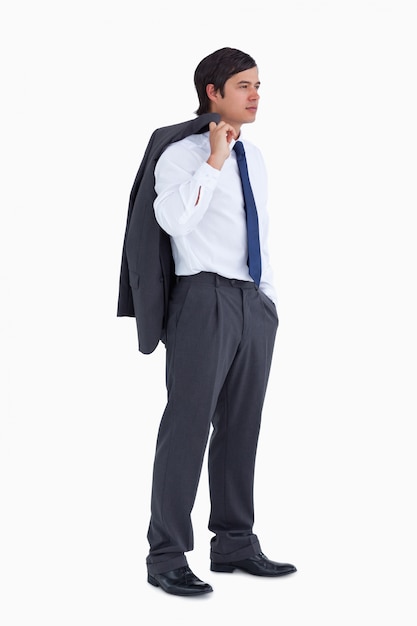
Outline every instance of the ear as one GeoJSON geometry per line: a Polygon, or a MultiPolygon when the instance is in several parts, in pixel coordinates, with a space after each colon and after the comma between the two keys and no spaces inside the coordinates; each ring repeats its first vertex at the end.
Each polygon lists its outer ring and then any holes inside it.
{"type": "Polygon", "coordinates": [[[206,93],[208,98],[212,101],[217,101],[218,97],[218,90],[215,90],[214,85],[215,84],[207,84],[206,87],[206,93]]]}

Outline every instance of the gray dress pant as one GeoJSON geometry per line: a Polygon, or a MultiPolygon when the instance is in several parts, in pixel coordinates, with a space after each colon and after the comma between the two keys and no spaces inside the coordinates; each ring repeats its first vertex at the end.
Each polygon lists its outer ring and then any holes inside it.
{"type": "Polygon", "coordinates": [[[254,516],[253,494],[255,461],[263,405],[269,375],[278,320],[275,304],[251,282],[223,278],[216,274],[203,272],[194,276],[180,277],[172,292],[166,338],[166,369],[168,400],[159,428],[154,464],[151,504],[151,516],[148,534],[150,548],[147,560],[148,571],[153,574],[166,572],[188,564],[184,553],[193,549],[193,532],[191,518],[210,430],[212,426],[208,455],[208,466],[211,509],[208,528],[214,533],[211,543],[211,559],[219,563],[248,558],[262,551],[257,537],[252,531],[254,516]]]}

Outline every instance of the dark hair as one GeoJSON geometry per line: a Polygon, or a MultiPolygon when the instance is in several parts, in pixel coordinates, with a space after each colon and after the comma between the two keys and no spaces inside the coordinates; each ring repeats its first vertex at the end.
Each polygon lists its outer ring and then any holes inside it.
{"type": "Polygon", "coordinates": [[[220,94],[224,97],[224,86],[227,80],[234,75],[240,72],[256,67],[256,62],[251,56],[237,49],[226,47],[212,53],[200,61],[194,73],[194,82],[200,105],[196,112],[197,116],[210,111],[210,100],[207,95],[206,91],[206,87],[209,83],[214,85],[215,90],[220,90],[220,94]]]}

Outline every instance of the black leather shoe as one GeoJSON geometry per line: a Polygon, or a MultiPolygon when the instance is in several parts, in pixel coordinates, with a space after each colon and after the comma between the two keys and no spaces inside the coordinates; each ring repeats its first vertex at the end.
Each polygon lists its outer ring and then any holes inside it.
{"type": "Polygon", "coordinates": [[[269,560],[263,553],[259,553],[258,555],[242,560],[226,563],[211,562],[211,570],[217,572],[223,572],[232,573],[235,569],[239,569],[253,575],[273,577],[285,575],[298,571],[294,565],[286,563],[280,563],[269,560]]]}
{"type": "Polygon", "coordinates": [[[148,581],[151,585],[162,588],[165,592],[176,595],[185,596],[193,596],[214,591],[211,586],[197,578],[188,566],[184,566],[171,571],[158,574],[148,574],[148,581]]]}

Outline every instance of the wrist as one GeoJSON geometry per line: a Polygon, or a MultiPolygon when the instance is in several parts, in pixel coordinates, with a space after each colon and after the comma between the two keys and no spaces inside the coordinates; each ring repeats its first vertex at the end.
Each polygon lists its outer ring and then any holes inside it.
{"type": "Polygon", "coordinates": [[[221,170],[224,163],[225,159],[217,155],[211,154],[207,160],[207,163],[212,167],[218,170],[221,170]]]}

